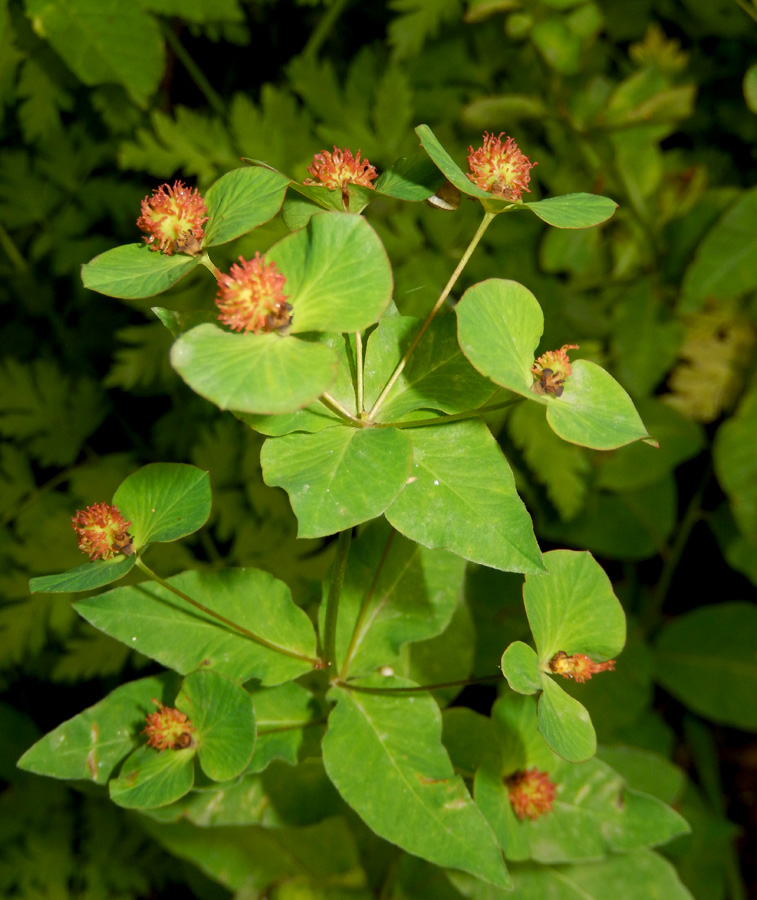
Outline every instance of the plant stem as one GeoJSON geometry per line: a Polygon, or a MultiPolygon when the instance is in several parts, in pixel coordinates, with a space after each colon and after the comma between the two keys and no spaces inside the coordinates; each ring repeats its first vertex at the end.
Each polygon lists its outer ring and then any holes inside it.
{"type": "Polygon", "coordinates": [[[205,98],[209,106],[225,121],[227,113],[223,100],[214,89],[205,75],[184,47],[179,38],[168,24],[164,22],[162,30],[165,38],[171,49],[205,98]]]}
{"type": "Polygon", "coordinates": [[[371,583],[363,598],[360,609],[353,631],[352,637],[339,674],[339,681],[345,681],[352,657],[357,647],[358,637],[375,591],[376,585],[391,548],[396,531],[392,529],[387,539],[371,583]]]}
{"type": "Polygon", "coordinates": [[[484,217],[476,232],[434,306],[409,346],[366,418],[369,422],[374,419],[385,399],[399,377],[412,354],[436,315],[446,300],[484,234],[495,217],[496,213],[485,212],[484,217]]]}
{"type": "Polygon", "coordinates": [[[751,6],[744,0],[736,0],[737,5],[748,15],[757,23],[757,9],[751,6]]]}
{"type": "Polygon", "coordinates": [[[362,425],[361,420],[359,419],[351,413],[328,392],[323,392],[319,398],[323,403],[348,421],[357,425],[362,425]]]}
{"type": "Polygon", "coordinates": [[[356,350],[356,366],[357,388],[357,408],[358,417],[362,416],[364,409],[364,394],[363,371],[363,353],[362,332],[355,332],[356,350]]]}
{"type": "Polygon", "coordinates": [[[446,415],[438,417],[411,421],[392,423],[392,427],[402,429],[431,426],[480,417],[488,413],[502,409],[525,400],[525,398],[519,396],[503,402],[470,410],[455,414],[446,415]]]}
{"type": "Polygon", "coordinates": [[[316,27],[312,32],[301,54],[303,58],[315,57],[341,14],[351,0],[336,0],[332,4],[326,11],[316,27]]]}
{"type": "Polygon", "coordinates": [[[258,644],[283,655],[310,663],[315,668],[322,668],[322,663],[321,659],[312,658],[280,646],[265,639],[192,598],[169,583],[148,567],[141,559],[137,557],[136,566],[152,579],[166,589],[197,609],[258,644]]]}
{"type": "Polygon", "coordinates": [[[338,534],[336,556],[334,561],[327,601],[324,628],[324,639],[323,656],[325,668],[333,668],[336,656],[336,633],[339,602],[351,540],[351,529],[346,529],[338,534]]]}
{"type": "Polygon", "coordinates": [[[384,688],[363,686],[339,680],[335,682],[337,686],[350,691],[377,695],[408,694],[433,691],[450,687],[463,687],[502,679],[502,672],[494,674],[471,679],[464,679],[456,681],[411,687],[384,688]]]}
{"type": "Polygon", "coordinates": [[[207,268],[216,278],[222,274],[220,270],[212,261],[205,251],[200,258],[200,264],[207,268]]]}

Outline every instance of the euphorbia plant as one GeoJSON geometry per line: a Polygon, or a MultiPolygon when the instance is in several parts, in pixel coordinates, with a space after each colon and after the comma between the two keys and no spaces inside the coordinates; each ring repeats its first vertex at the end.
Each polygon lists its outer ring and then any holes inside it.
{"type": "Polygon", "coordinates": [[[216,278],[215,305],[189,315],[154,309],[174,335],[171,364],[192,389],[267,437],[260,456],[265,481],[287,491],[303,538],[336,536],[334,560],[317,617],[296,606],[285,583],[260,570],[188,571],[165,580],[143,560],[151,543],[179,539],[203,527],[212,503],[207,474],[189,465],[153,464],[130,475],[113,498],[73,517],[81,546],[94,560],[67,573],[32,580],[33,591],[92,590],[140,570],[147,580],[80,600],[74,606],[90,623],[172,670],[124,685],[38,742],[20,761],[31,771],[106,785],[115,804],[141,811],[156,838],[245,896],[404,897],[420,882],[442,884],[450,896],[485,897],[494,887],[522,897],[585,897],[633,872],[638,896],[688,897],[670,866],[648,849],[688,830],[685,822],[663,802],[636,789],[595,756],[596,736],[587,710],[558,683],[609,677],[625,641],[625,617],[607,576],[590,554],[556,549],[542,555],[506,457],[488,425],[517,403],[536,403],[559,438],[604,451],[650,438],[628,395],[607,371],[589,360],[570,358],[574,343],[536,353],[543,328],[541,305],[523,284],[494,277],[468,288],[450,313],[446,303],[483,234],[501,214],[536,215],[555,228],[591,228],[613,215],[614,201],[585,193],[524,203],[533,164],[510,139],[486,135],[463,172],[426,125],[417,128],[423,150],[381,174],[349,149],[318,154],[302,184],[260,163],[219,178],[203,198],[177,181],[144,201],[140,220],[147,242],[109,250],[84,267],[85,285],[113,297],[134,298],[158,294],[201,265],[216,278]],[[426,320],[400,315],[392,301],[392,271],[381,241],[362,212],[376,196],[455,207],[461,194],[480,202],[484,216],[426,320]],[[471,679],[471,654],[455,640],[463,612],[466,562],[524,575],[523,597],[534,646],[501,634],[501,669],[471,679]],[[293,232],[266,251],[220,272],[209,255],[213,248],[248,233],[280,212],[293,232]],[[490,717],[448,704],[465,684],[483,680],[500,686],[490,717]]]}

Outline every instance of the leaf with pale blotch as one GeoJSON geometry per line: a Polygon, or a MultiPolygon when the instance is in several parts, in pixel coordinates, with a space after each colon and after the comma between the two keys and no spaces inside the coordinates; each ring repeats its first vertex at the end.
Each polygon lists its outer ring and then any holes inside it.
{"type": "MultiPolygon", "coordinates": [[[[456,775],[441,742],[441,716],[436,702],[427,695],[373,695],[334,687],[330,695],[337,702],[329,718],[329,727],[322,745],[326,771],[344,799],[378,835],[407,851],[442,866],[467,871],[489,883],[504,888],[509,887],[509,877],[492,832],[470,797],[461,778],[456,775]]],[[[404,680],[374,676],[359,683],[365,686],[381,687],[408,685],[404,680]]]]}
{"type": "Polygon", "coordinates": [[[160,675],[141,679],[118,687],[102,700],[62,724],[35,743],[19,760],[18,765],[21,769],[56,778],[92,781],[97,784],[105,784],[121,761],[144,740],[140,734],[145,725],[145,716],[155,710],[154,699],[171,706],[179,686],[179,678],[171,672],[160,675]]]}

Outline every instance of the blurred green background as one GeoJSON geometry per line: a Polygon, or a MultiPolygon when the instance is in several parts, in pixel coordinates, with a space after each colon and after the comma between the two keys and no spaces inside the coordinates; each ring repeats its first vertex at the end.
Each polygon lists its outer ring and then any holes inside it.
{"type": "MultiPolygon", "coordinates": [[[[0,680],[6,696],[1,709],[0,888],[7,897],[224,897],[227,893],[149,843],[138,823],[100,797],[15,771],[15,760],[36,737],[146,669],[145,659],[77,619],[66,595],[28,595],[28,577],[57,572],[81,562],[69,521],[76,509],[110,497],[124,476],[148,461],[187,461],[210,471],[215,499],[210,525],[193,541],[154,549],[150,564],[164,575],[197,566],[254,565],[287,580],[303,605],[314,598],[331,556],[327,541],[298,541],[286,495],[263,484],[257,459],[262,438],[189,391],[167,364],[170,336],[143,301],[113,301],[81,287],[80,265],[113,245],[138,241],[139,202],[159,184],[179,177],[202,190],[245,157],[261,159],[302,181],[314,153],[336,145],[362,151],[379,170],[418,148],[413,126],[427,122],[460,164],[485,131],[510,134],[533,161],[530,200],[579,190],[606,194],[621,206],[608,225],[585,231],[550,230],[534,217],[502,216],[488,232],[458,289],[491,276],[518,279],[538,296],[546,315],[543,349],[570,343],[610,370],[632,396],[661,449],[638,445],[603,455],[559,441],[531,403],[503,418],[499,435],[544,547],[589,548],[605,566],[631,620],[631,638],[612,689],[597,686],[591,709],[602,742],[633,744],[673,759],[689,776],[676,802],[695,832],[666,849],[697,900],[746,897],[757,893],[757,863],[745,850],[757,816],[757,612],[757,374],[757,6],[753,0],[298,0],[67,0],[0,0],[0,295],[5,323],[0,334],[0,680]]],[[[479,212],[472,201],[453,213],[383,200],[367,211],[394,264],[397,304],[404,314],[425,315],[476,228],[479,212]]],[[[476,659],[496,657],[523,625],[518,578],[471,567],[468,602],[477,631],[476,659]]],[[[286,232],[280,218],[213,256],[219,267],[267,247],[286,232]]],[[[182,310],[211,307],[213,292],[200,272],[161,298],[161,305],[182,310]]]]}

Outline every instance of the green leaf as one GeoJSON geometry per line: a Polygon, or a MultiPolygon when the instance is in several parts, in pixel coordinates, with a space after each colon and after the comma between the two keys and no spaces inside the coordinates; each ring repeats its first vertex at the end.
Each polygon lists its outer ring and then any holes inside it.
{"type": "Polygon", "coordinates": [[[261,167],[232,169],[209,188],[205,196],[208,212],[203,247],[211,247],[226,243],[249,232],[273,218],[281,208],[290,180],[287,176],[261,167]]]}
{"type": "Polygon", "coordinates": [[[411,479],[399,497],[387,510],[386,519],[405,536],[432,549],[447,549],[467,559],[507,571],[539,573],[544,569],[530,518],[516,491],[513,477],[502,451],[481,420],[468,420],[444,425],[408,429],[413,449],[411,479]]]}
{"type": "Polygon", "coordinates": [[[289,682],[276,687],[258,689],[252,695],[257,727],[257,740],[252,758],[246,770],[250,773],[263,771],[273,759],[281,759],[292,765],[296,764],[299,750],[304,740],[303,729],[307,728],[320,714],[319,706],[313,694],[299,684],[289,682]]]}
{"type": "Polygon", "coordinates": [[[142,747],[134,752],[125,762],[117,779],[110,781],[109,786],[110,798],[119,806],[131,809],[147,809],[165,806],[177,800],[190,790],[194,782],[194,770],[193,761],[196,752],[195,748],[175,750],[158,751],[150,747],[142,747]]]}
{"type": "Polygon", "coordinates": [[[400,494],[410,473],[413,449],[406,433],[394,428],[369,428],[335,427],[312,434],[291,434],[267,440],[260,453],[265,483],[286,489],[299,524],[298,533],[299,538],[317,537],[341,531],[380,515],[400,494]]]}
{"type": "Polygon", "coordinates": [[[757,712],[754,701],[757,684],[757,659],[754,654],[757,643],[757,607],[750,603],[722,602],[700,608],[679,617],[664,627],[655,645],[656,670],[660,683],[671,693],[694,711],[715,722],[744,730],[757,731],[757,712]]]}
{"type": "Polygon", "coordinates": [[[596,750],[596,734],[587,711],[579,702],[570,696],[545,674],[542,678],[542,691],[538,703],[538,729],[552,750],[564,759],[571,762],[581,762],[592,757],[596,750]]]}
{"type": "Polygon", "coordinates": [[[118,687],[104,699],[65,722],[39,740],[17,762],[21,769],[56,778],[84,780],[103,785],[107,782],[119,763],[144,740],[139,736],[145,724],[145,716],[154,710],[153,698],[165,703],[172,703],[179,685],[178,678],[170,672],[138,680],[118,687]]]}
{"type": "Polygon", "coordinates": [[[86,563],[72,569],[65,573],[36,577],[29,579],[29,590],[33,593],[54,593],[88,591],[104,586],[120,579],[132,569],[136,562],[137,557],[133,555],[127,557],[119,555],[109,560],[98,560],[86,563]]]}
{"type": "Polygon", "coordinates": [[[743,92],[746,103],[748,107],[752,112],[757,114],[757,64],[753,64],[746,70],[743,80],[743,92]]]}
{"type": "MultiPolygon", "coordinates": [[[[297,431],[312,433],[344,423],[344,419],[323,402],[319,400],[295,412],[276,415],[262,415],[233,412],[237,417],[259,433],[269,436],[278,436],[297,431]]],[[[329,395],[354,416],[356,412],[356,400],[353,374],[355,365],[354,336],[334,333],[310,333],[300,338],[305,341],[320,344],[331,349],[335,354],[338,361],[336,379],[329,388],[329,395]]]]}
{"type": "MultiPolygon", "coordinates": [[[[477,187],[467,176],[447,152],[427,125],[420,125],[414,128],[423,148],[444,177],[464,194],[495,204],[499,202],[493,195],[477,187]]],[[[501,201],[498,206],[513,206],[512,201],[501,201]]]]}
{"type": "Polygon", "coordinates": [[[640,850],[632,853],[612,856],[599,862],[557,866],[525,864],[512,867],[516,900],[605,900],[609,897],[621,897],[625,900],[649,900],[653,897],[663,897],[667,900],[693,900],[692,896],[682,884],[673,865],[652,851],[640,850]]]}
{"type": "Polygon", "coordinates": [[[197,743],[197,752],[200,764],[205,774],[214,781],[227,781],[237,777],[246,769],[253,755],[256,736],[256,723],[252,700],[249,693],[214,670],[204,669],[187,676],[174,705],[188,716],[195,730],[193,735],[197,743]]]}
{"type": "Polygon", "coordinates": [[[548,224],[560,228],[586,228],[595,226],[610,219],[619,205],[609,198],[598,195],[583,193],[576,193],[548,198],[540,201],[528,202],[523,205],[548,224]]]}
{"type": "Polygon", "coordinates": [[[432,551],[406,539],[392,530],[383,520],[369,525],[351,546],[340,597],[336,655],[341,679],[346,677],[345,665],[353,676],[368,673],[386,665],[396,665],[401,648],[407,643],[427,640],[441,633],[449,623],[462,591],[465,563],[459,556],[442,551],[432,551]]]}
{"type": "Polygon", "coordinates": [[[87,86],[116,83],[122,86],[139,106],[146,107],[148,99],[158,89],[164,68],[164,46],[158,22],[138,5],[125,4],[116,0],[26,0],[25,7],[38,35],[47,40],[79,79],[87,86]]]}
{"type": "Polygon", "coordinates": [[[699,245],[693,260],[688,267],[684,276],[679,306],[680,312],[692,312],[701,308],[708,298],[715,297],[720,301],[740,298],[757,287],[757,272],[754,261],[757,250],[757,235],[753,226],[757,212],[757,187],[744,192],[740,199],[713,225],[699,245]]]}
{"type": "Polygon", "coordinates": [[[757,457],[751,447],[757,424],[757,387],[753,387],[743,398],[734,416],[722,424],[716,433],[713,451],[713,461],[718,480],[728,497],[733,515],[740,529],[749,540],[757,541],[757,457]]]}
{"type": "MultiPolygon", "coordinates": [[[[382,422],[396,421],[412,410],[424,408],[440,410],[450,414],[473,409],[485,403],[497,390],[496,386],[477,372],[463,355],[457,339],[456,322],[454,316],[443,316],[434,320],[381,406],[375,420],[382,422]]],[[[395,316],[383,319],[368,339],[365,356],[365,408],[370,410],[422,324],[420,320],[412,317],[395,316]]]]}
{"type": "Polygon", "coordinates": [[[180,337],[171,348],[171,364],[192,389],[221,408],[251,413],[288,413],[307,405],[328,389],[335,377],[336,357],[328,347],[276,334],[234,334],[223,331],[215,325],[205,324],[193,329],[180,337]]]}
{"type": "Polygon", "coordinates": [[[566,441],[598,449],[611,449],[649,437],[630,398],[620,385],[604,370],[587,360],[579,360],[572,364],[572,374],[565,380],[564,393],[560,396],[534,394],[532,388],[534,381],[530,368],[534,360],[534,352],[543,328],[543,316],[538,302],[531,292],[516,282],[491,278],[468,289],[456,307],[460,345],[464,353],[478,371],[503,386],[547,407],[547,421],[555,432],[566,441]]]}
{"type": "Polygon", "coordinates": [[[315,634],[307,615],[293,603],[288,587],[267,573],[254,569],[228,569],[221,572],[209,573],[190,571],[166,580],[169,585],[281,649],[277,650],[259,644],[209,615],[198,610],[170,590],[150,582],[119,588],[93,598],[83,599],[74,605],[76,610],[96,627],[142,653],[183,674],[205,666],[239,682],[257,678],[266,686],[282,683],[312,670],[312,662],[296,658],[292,654],[314,658],[316,650],[315,634]]]}
{"type": "Polygon", "coordinates": [[[544,555],[544,561],[549,573],[538,577],[526,577],[523,591],[526,610],[541,664],[545,666],[558,650],[569,654],[582,653],[602,661],[616,656],[624,647],[626,635],[625,616],[607,575],[590,553],[555,549],[544,555]]]}
{"type": "Polygon", "coordinates": [[[272,885],[291,882],[308,890],[308,878],[320,883],[344,880],[349,884],[360,884],[364,877],[359,865],[359,858],[352,831],[342,817],[333,817],[306,828],[267,828],[258,826],[201,828],[182,822],[172,825],[159,824],[145,820],[142,824],[149,834],[174,855],[187,860],[231,890],[250,892],[252,896],[265,894],[272,885]]]}
{"type": "Polygon", "coordinates": [[[292,332],[321,331],[361,331],[377,321],[390,302],[393,288],[391,268],[381,241],[366,220],[360,216],[341,213],[322,213],[312,217],[307,227],[288,235],[267,252],[266,259],[275,262],[286,277],[285,291],[293,309],[292,332]]]}
{"type": "Polygon", "coordinates": [[[199,265],[199,258],[182,254],[167,255],[152,250],[145,244],[127,244],[108,250],[82,266],[82,280],[85,287],[111,297],[126,299],[137,299],[150,297],[165,291],[199,265]]]}
{"type": "MultiPolygon", "coordinates": [[[[503,859],[490,829],[469,796],[461,778],[455,775],[452,765],[441,743],[441,716],[435,701],[427,695],[396,696],[359,693],[334,687],[330,695],[338,702],[329,717],[329,727],[322,745],[326,771],[344,799],[378,835],[407,851],[437,864],[469,872],[489,883],[506,889],[510,883],[503,859]]],[[[375,676],[360,683],[364,686],[387,687],[406,685],[405,680],[375,676]]]]}
{"type": "Polygon", "coordinates": [[[211,491],[208,473],[193,466],[175,463],[154,463],[142,467],[124,480],[114,495],[113,502],[130,522],[129,533],[133,540],[135,549],[140,550],[151,543],[174,541],[193,533],[203,526],[209,517],[211,508],[211,491]]]}
{"type": "Polygon", "coordinates": [[[425,153],[417,152],[410,156],[400,158],[388,169],[383,171],[375,183],[375,192],[409,202],[417,202],[425,200],[432,196],[444,184],[444,179],[437,168],[425,153]]]}
{"type": "Polygon", "coordinates": [[[538,656],[531,647],[522,642],[518,641],[510,644],[505,651],[502,657],[501,664],[502,671],[511,689],[521,694],[529,695],[540,691],[542,687],[538,656]]]}
{"type": "Polygon", "coordinates": [[[575,75],[580,71],[582,60],[582,48],[580,38],[571,31],[562,17],[550,16],[535,22],[530,34],[531,41],[549,67],[562,75],[575,75]]]}

